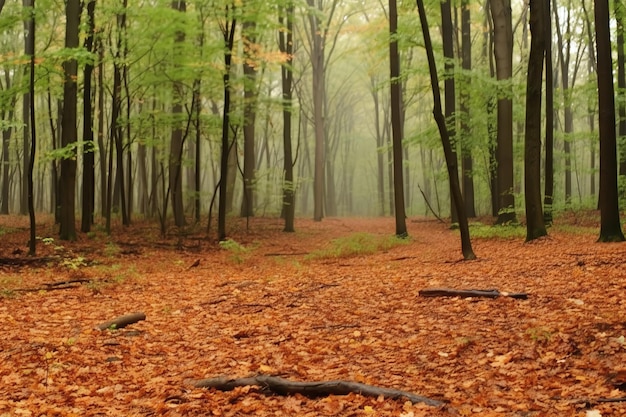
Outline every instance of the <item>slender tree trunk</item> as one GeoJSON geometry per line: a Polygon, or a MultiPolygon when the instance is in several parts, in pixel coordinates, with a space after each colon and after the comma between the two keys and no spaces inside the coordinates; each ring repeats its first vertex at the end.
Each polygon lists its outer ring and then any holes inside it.
{"type": "Polygon", "coordinates": [[[601,217],[601,226],[599,240],[603,242],[612,241],[624,241],[620,220],[617,178],[618,171],[617,167],[616,146],[615,111],[612,66],[608,0],[595,0],[595,20],[597,63],[597,74],[599,110],[600,150],[600,179],[599,202],[601,217]]]}
{"type": "Polygon", "coordinates": [[[380,106],[379,87],[375,77],[373,74],[370,78],[370,91],[374,104],[374,117],[376,137],[375,136],[376,144],[377,170],[377,187],[379,210],[379,216],[385,216],[385,199],[384,168],[383,151],[385,144],[385,140],[383,135],[384,129],[381,128],[380,106]]]}
{"type": "Polygon", "coordinates": [[[404,237],[408,236],[406,224],[403,177],[403,152],[402,141],[403,137],[401,116],[402,112],[402,95],[400,79],[400,60],[398,48],[397,31],[398,20],[396,0],[389,0],[390,42],[390,51],[391,107],[393,158],[393,182],[396,231],[396,235],[400,237],[404,237]]]}
{"type": "Polygon", "coordinates": [[[281,25],[286,30],[280,30],[279,35],[279,46],[281,51],[287,56],[287,60],[281,67],[282,92],[283,104],[283,149],[284,153],[283,164],[284,175],[283,186],[283,202],[284,232],[295,232],[294,221],[295,223],[295,187],[293,171],[292,138],[292,133],[291,128],[293,104],[292,92],[293,80],[292,62],[293,60],[293,31],[294,9],[293,3],[289,2],[281,15],[280,20],[281,25]]]}
{"type": "Polygon", "coordinates": [[[453,200],[458,214],[459,226],[461,237],[461,243],[463,256],[465,260],[477,259],[472,248],[470,237],[468,220],[465,212],[458,175],[458,163],[453,153],[449,135],[447,131],[446,120],[443,114],[435,59],[427,21],[426,11],[424,5],[423,0],[416,0],[418,10],[420,18],[429,67],[430,76],[434,102],[433,110],[433,114],[439,130],[447,166],[449,176],[450,188],[453,193],[453,200]]]}
{"type": "Polygon", "coordinates": [[[31,101],[29,110],[30,132],[31,143],[29,147],[28,163],[26,168],[27,190],[27,202],[29,217],[30,228],[29,249],[29,256],[36,256],[36,225],[34,201],[34,195],[33,172],[35,163],[36,141],[36,126],[34,101],[35,93],[35,0],[25,0],[29,3],[27,9],[29,16],[26,22],[27,31],[26,42],[26,51],[29,57],[29,94],[31,101]]]}
{"type": "MultiPolygon", "coordinates": [[[[514,178],[513,171],[513,105],[510,92],[511,87],[501,87],[503,93],[499,94],[497,105],[497,147],[496,152],[497,166],[498,217],[495,224],[504,224],[516,221],[515,204],[513,189],[514,178]]],[[[494,50],[496,65],[496,74],[498,82],[508,82],[512,77],[512,56],[513,44],[511,10],[511,0],[490,0],[490,8],[493,20],[494,30],[494,50]]]]}
{"type": "Polygon", "coordinates": [[[317,13],[322,12],[315,5],[314,0],[307,0],[308,4],[311,9],[309,13],[309,18],[311,46],[312,82],[313,110],[313,118],[315,141],[314,176],[313,192],[314,198],[314,221],[320,221],[324,218],[325,174],[325,161],[326,153],[325,146],[326,142],[325,137],[324,103],[325,93],[325,47],[324,30],[321,26],[321,22],[317,13]]]}
{"type": "MultiPolygon", "coordinates": [[[[61,160],[60,235],[60,240],[76,240],[75,210],[76,162],[75,157],[68,157],[61,160]]],[[[63,63],[64,83],[61,147],[72,147],[77,141],[77,133],[76,129],[77,121],[77,71],[78,67],[76,59],[68,59],[63,63]]],[[[80,8],[79,0],[66,0],[66,25],[65,48],[77,48],[79,44],[80,8]]],[[[70,153],[75,155],[75,148],[70,153]]]]}
{"type": "MultiPolygon", "coordinates": [[[[182,103],[184,94],[182,82],[177,80],[173,82],[172,90],[173,100],[172,113],[175,124],[171,132],[169,163],[168,167],[169,185],[171,192],[171,202],[174,216],[175,226],[180,227],[185,226],[185,220],[183,198],[182,176],[183,134],[183,130],[180,124],[183,111],[182,103]]],[[[172,8],[182,13],[186,12],[186,5],[185,1],[173,0],[171,4],[172,8]]],[[[183,31],[177,31],[175,41],[175,49],[178,49],[185,42],[185,35],[183,31]]],[[[180,56],[177,52],[175,56],[180,56]]]]}
{"type": "Polygon", "coordinates": [[[549,0],[545,2],[543,9],[544,15],[545,39],[545,68],[546,72],[545,79],[545,106],[546,110],[545,131],[545,166],[544,197],[544,223],[548,225],[552,224],[553,218],[552,213],[553,207],[554,185],[554,157],[553,159],[554,148],[554,85],[552,51],[552,29],[551,20],[552,16],[550,2],[549,0]]]}
{"type": "Polygon", "coordinates": [[[570,83],[570,75],[569,71],[570,65],[570,52],[571,42],[570,37],[571,33],[570,28],[570,21],[571,1],[568,2],[566,20],[564,24],[565,28],[565,33],[563,33],[558,10],[557,0],[552,0],[557,38],[557,45],[561,74],[561,81],[564,104],[564,142],[563,146],[565,170],[565,202],[568,206],[571,202],[572,186],[571,163],[571,144],[573,129],[573,122],[572,95],[571,88],[574,82],[570,83]]]}
{"type": "Polygon", "coordinates": [[[229,130],[230,124],[229,120],[231,92],[230,87],[230,76],[234,38],[236,27],[236,20],[226,16],[227,23],[223,28],[223,37],[225,49],[224,56],[224,62],[225,64],[223,76],[224,98],[224,103],[222,123],[221,158],[219,187],[218,218],[218,239],[223,242],[226,238],[226,228],[227,194],[228,164],[230,147],[229,144],[229,130]]]}
{"type": "Polygon", "coordinates": [[[471,79],[467,74],[472,69],[471,58],[471,22],[470,15],[469,0],[462,0],[461,28],[461,50],[462,67],[464,71],[463,82],[463,87],[460,95],[461,125],[461,157],[462,191],[467,217],[475,217],[476,215],[474,200],[473,164],[471,139],[470,110],[471,79]]]}
{"type": "MultiPolygon", "coordinates": [[[[19,213],[23,215],[28,214],[28,169],[30,149],[31,140],[30,135],[31,131],[30,120],[30,110],[34,103],[34,97],[30,95],[30,90],[26,90],[23,95],[22,105],[23,113],[23,141],[22,164],[23,169],[21,179],[20,198],[19,213]]],[[[30,56],[35,51],[30,51],[31,46],[29,38],[31,27],[33,23],[29,18],[24,21],[24,30],[26,34],[24,38],[24,51],[26,56],[30,56]]],[[[23,8],[27,10],[32,8],[32,0],[22,0],[23,8]]],[[[28,77],[30,65],[24,66],[24,75],[28,77]]]]}
{"type": "MultiPolygon", "coordinates": [[[[623,1],[614,1],[614,11],[616,23],[616,38],[617,60],[618,67],[617,76],[618,90],[617,88],[618,116],[618,133],[619,167],[619,176],[626,176],[626,76],[625,63],[624,40],[624,6],[623,1]]],[[[621,190],[623,195],[625,190],[621,190]]]]}
{"type": "MultiPolygon", "coordinates": [[[[81,226],[81,231],[85,233],[90,231],[94,220],[95,190],[95,151],[93,129],[92,88],[92,76],[94,65],[89,62],[85,64],[84,71],[83,98],[83,138],[84,142],[83,149],[82,207],[81,226]]],[[[87,36],[85,39],[84,46],[87,51],[93,52],[94,30],[95,0],[90,0],[87,4],[87,36]]]]}
{"type": "Polygon", "coordinates": [[[101,198],[100,205],[100,212],[103,217],[107,217],[107,207],[109,196],[107,192],[107,153],[104,141],[104,131],[105,127],[104,114],[104,96],[105,92],[104,79],[104,49],[101,42],[97,40],[98,60],[98,73],[97,77],[98,81],[98,94],[97,92],[98,108],[97,117],[98,131],[97,138],[99,154],[100,178],[100,194],[101,198]]]}
{"type": "Polygon", "coordinates": [[[241,210],[241,217],[247,217],[254,216],[255,163],[255,129],[257,97],[257,77],[255,65],[258,59],[255,55],[254,49],[256,41],[256,23],[253,21],[247,21],[241,26],[245,36],[244,43],[244,53],[245,59],[243,64],[244,82],[244,108],[243,113],[244,121],[243,125],[244,147],[243,154],[244,158],[243,177],[243,194],[241,210]]]}
{"type": "MultiPolygon", "coordinates": [[[[458,158],[455,145],[456,125],[456,100],[454,66],[454,49],[453,42],[454,30],[452,21],[450,0],[445,0],[440,3],[442,22],[442,34],[444,62],[444,111],[446,122],[447,130],[450,140],[453,157],[458,158]]],[[[450,205],[451,219],[452,223],[458,223],[458,215],[455,204],[453,200],[455,194],[450,189],[450,205]]]]}
{"type": "Polygon", "coordinates": [[[530,0],[530,20],[531,42],[528,64],[526,98],[525,149],[525,168],[524,172],[526,216],[527,230],[526,241],[530,241],[538,238],[547,235],[542,209],[541,196],[541,111],[543,71],[546,37],[545,25],[544,21],[545,17],[543,0],[530,0]]]}

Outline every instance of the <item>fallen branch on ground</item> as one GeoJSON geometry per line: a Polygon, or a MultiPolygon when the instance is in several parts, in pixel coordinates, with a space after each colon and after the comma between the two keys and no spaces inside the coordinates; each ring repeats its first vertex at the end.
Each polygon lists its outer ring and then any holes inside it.
{"type": "Polygon", "coordinates": [[[299,394],[309,397],[317,397],[331,395],[345,395],[351,393],[359,394],[364,396],[375,397],[383,396],[390,399],[406,399],[415,404],[420,403],[435,407],[439,407],[445,405],[443,401],[436,400],[404,391],[374,386],[356,382],[337,380],[333,381],[303,382],[292,381],[278,377],[263,375],[233,379],[225,377],[220,377],[191,381],[190,384],[198,388],[213,388],[223,391],[230,391],[237,387],[250,386],[258,386],[264,391],[280,395],[299,394]]]}
{"type": "Polygon", "coordinates": [[[146,319],[146,315],[142,312],[136,312],[131,314],[120,316],[114,319],[100,324],[95,327],[99,330],[105,330],[111,328],[117,329],[125,327],[129,325],[137,322],[146,319]]]}
{"type": "Polygon", "coordinates": [[[19,288],[10,290],[16,292],[34,292],[47,291],[60,290],[76,288],[81,286],[77,284],[88,283],[93,281],[90,279],[71,279],[71,280],[49,283],[44,283],[42,287],[26,288],[19,288]]]}
{"type": "Polygon", "coordinates": [[[464,298],[471,297],[479,297],[496,298],[500,296],[518,299],[528,299],[528,293],[515,293],[501,292],[496,289],[480,290],[473,289],[469,290],[462,290],[443,288],[433,288],[431,289],[424,289],[419,291],[419,295],[425,297],[460,297],[464,298]]]}

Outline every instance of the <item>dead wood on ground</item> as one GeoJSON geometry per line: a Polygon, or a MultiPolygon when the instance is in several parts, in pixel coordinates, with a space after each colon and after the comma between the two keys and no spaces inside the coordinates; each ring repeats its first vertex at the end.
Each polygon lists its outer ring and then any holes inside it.
{"type": "Polygon", "coordinates": [[[237,387],[250,386],[258,386],[263,391],[280,395],[299,394],[309,397],[317,397],[331,395],[345,395],[352,393],[375,398],[381,396],[391,399],[406,399],[415,404],[420,403],[435,407],[440,407],[446,404],[442,401],[436,400],[409,392],[394,389],[379,387],[361,383],[341,380],[312,382],[302,382],[292,381],[278,377],[265,375],[259,375],[254,377],[236,378],[220,377],[191,381],[190,384],[198,388],[213,388],[223,391],[230,391],[237,387]]]}
{"type": "Polygon", "coordinates": [[[528,293],[515,293],[501,292],[496,289],[490,289],[484,290],[472,289],[468,290],[464,289],[434,288],[429,289],[424,289],[419,291],[419,295],[425,297],[460,297],[464,298],[473,297],[485,297],[489,298],[506,297],[517,299],[528,299],[528,293]]]}
{"type": "Polygon", "coordinates": [[[146,319],[145,313],[141,312],[137,312],[121,316],[114,319],[100,324],[95,327],[100,330],[105,330],[110,328],[117,329],[122,328],[135,323],[146,319]]]}

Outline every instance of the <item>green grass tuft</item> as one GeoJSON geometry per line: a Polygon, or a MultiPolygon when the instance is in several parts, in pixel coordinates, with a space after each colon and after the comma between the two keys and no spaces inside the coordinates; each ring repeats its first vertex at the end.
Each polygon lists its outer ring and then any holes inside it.
{"type": "Polygon", "coordinates": [[[379,236],[368,233],[361,232],[352,234],[348,236],[335,239],[331,241],[329,247],[315,251],[306,256],[305,259],[309,260],[318,259],[323,259],[342,258],[372,254],[381,251],[388,250],[396,246],[403,244],[407,244],[409,240],[405,238],[399,238],[395,236],[379,236]]]}

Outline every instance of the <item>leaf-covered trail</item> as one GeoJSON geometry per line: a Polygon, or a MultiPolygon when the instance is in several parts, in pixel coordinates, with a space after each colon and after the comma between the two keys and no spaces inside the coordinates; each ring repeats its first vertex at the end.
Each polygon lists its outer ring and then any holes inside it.
{"type": "MultiPolygon", "coordinates": [[[[585,416],[584,400],[626,396],[613,385],[626,368],[625,244],[597,244],[595,234],[568,234],[552,230],[549,238],[525,245],[521,239],[474,239],[477,261],[461,262],[459,236],[441,223],[422,221],[408,223],[411,242],[372,255],[343,258],[305,259],[305,254],[328,246],[332,238],[359,232],[386,235],[393,233],[393,219],[327,219],[320,223],[299,219],[296,234],[282,234],[280,220],[252,219],[250,232],[241,225],[231,236],[247,250],[225,249],[194,236],[163,242],[152,228],[142,226],[116,231],[111,242],[101,233],[72,244],[53,242],[72,259],[86,263],[72,270],[66,266],[1,269],[0,276],[0,321],[3,330],[0,342],[0,414],[17,415],[271,415],[304,416],[308,415],[447,416],[450,410],[354,395],[317,398],[266,396],[248,387],[225,393],[191,388],[184,381],[219,376],[242,377],[262,373],[300,381],[342,379],[402,390],[446,401],[461,415],[497,416],[585,416]],[[495,299],[421,298],[417,291],[432,287],[470,288],[529,293],[529,300],[495,299]],[[117,331],[94,331],[96,324],[135,310],[146,312],[147,320],[117,331]],[[92,278],[93,283],[57,291],[15,292],[15,288],[34,288],[73,277],[92,278]]],[[[595,404],[602,415],[626,415],[626,402],[595,404]]],[[[26,234],[5,234],[1,256],[9,256],[26,234]]],[[[38,233],[54,236],[51,228],[38,233]]]]}

